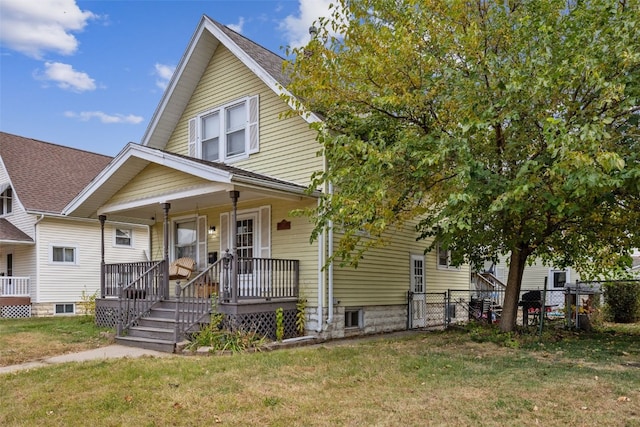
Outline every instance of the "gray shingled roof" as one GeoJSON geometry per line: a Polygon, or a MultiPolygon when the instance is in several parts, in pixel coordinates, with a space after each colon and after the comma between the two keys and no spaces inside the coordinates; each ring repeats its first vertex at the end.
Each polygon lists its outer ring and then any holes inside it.
{"type": "Polygon", "coordinates": [[[21,202],[26,210],[47,213],[61,213],[63,208],[111,161],[111,157],[2,132],[0,132],[0,154],[13,185],[13,192],[21,202]]]}
{"type": "Polygon", "coordinates": [[[290,80],[283,72],[283,64],[285,59],[238,33],[226,26],[216,21],[205,15],[205,17],[215,25],[223,32],[237,45],[251,57],[268,73],[279,83],[285,87],[289,84],[290,80]]]}
{"type": "Polygon", "coordinates": [[[33,242],[33,240],[27,235],[16,227],[5,218],[0,218],[0,241],[26,242],[33,242]]]}
{"type": "Polygon", "coordinates": [[[243,169],[218,162],[214,162],[201,159],[163,150],[153,149],[166,154],[186,159],[190,161],[206,165],[212,168],[231,173],[236,176],[240,176],[253,179],[267,183],[282,184],[290,187],[294,187],[304,191],[306,191],[308,187],[292,182],[283,180],[262,174],[243,169]]]}

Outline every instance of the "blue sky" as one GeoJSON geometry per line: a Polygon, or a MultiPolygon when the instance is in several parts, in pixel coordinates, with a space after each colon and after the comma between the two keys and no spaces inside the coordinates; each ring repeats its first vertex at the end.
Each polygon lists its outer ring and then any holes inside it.
{"type": "Polygon", "coordinates": [[[284,47],[301,45],[308,39],[308,26],[320,16],[326,16],[330,0],[181,0],[0,0],[0,131],[114,156],[129,142],[139,142],[158,103],[174,68],[180,60],[203,13],[228,26],[284,57],[284,47]]]}

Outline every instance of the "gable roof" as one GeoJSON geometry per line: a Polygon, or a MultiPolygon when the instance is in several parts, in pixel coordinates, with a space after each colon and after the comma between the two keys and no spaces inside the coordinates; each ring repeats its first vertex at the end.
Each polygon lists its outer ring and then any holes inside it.
{"type": "MultiPolygon", "coordinates": [[[[212,162],[132,143],[130,143],[72,200],[63,210],[62,214],[85,217],[95,217],[100,214],[99,209],[104,208],[104,204],[125,185],[149,165],[153,163],[198,177],[212,184],[205,187],[184,190],[192,192],[189,197],[235,188],[234,186],[285,196],[306,197],[317,197],[319,193],[308,194],[307,187],[221,163],[212,162]]],[[[137,200],[132,205],[150,205],[160,203],[156,198],[171,198],[170,194],[137,200]]],[[[116,217],[121,221],[146,223],[134,217],[116,217]]]]}
{"type": "MultiPolygon", "coordinates": [[[[278,95],[291,95],[285,88],[290,81],[283,72],[283,58],[205,15],[203,15],[198,26],[169,83],[149,123],[141,142],[142,145],[160,149],[164,148],[212,57],[220,43],[230,51],[261,80],[278,95]]],[[[301,117],[310,122],[321,121],[315,114],[310,113],[301,117]]]]}
{"type": "Polygon", "coordinates": [[[0,218],[0,242],[7,243],[34,243],[33,239],[20,230],[11,223],[5,218],[0,218]]]}
{"type": "Polygon", "coordinates": [[[33,212],[59,214],[68,203],[109,163],[111,157],[2,132],[0,132],[0,155],[11,181],[14,193],[26,211],[33,212]]]}

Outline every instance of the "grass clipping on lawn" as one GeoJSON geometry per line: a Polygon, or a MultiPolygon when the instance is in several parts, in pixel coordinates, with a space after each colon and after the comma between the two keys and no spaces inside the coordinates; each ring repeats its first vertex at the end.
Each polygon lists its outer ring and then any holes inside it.
{"type": "Polygon", "coordinates": [[[327,426],[340,425],[554,425],[615,426],[640,425],[640,368],[633,363],[640,359],[640,335],[611,333],[580,335],[568,333],[551,342],[523,341],[522,345],[506,347],[487,336],[466,330],[437,333],[418,333],[406,338],[368,340],[273,351],[213,357],[205,356],[112,360],[60,365],[7,375],[0,382],[0,425],[237,425],[327,426]]]}

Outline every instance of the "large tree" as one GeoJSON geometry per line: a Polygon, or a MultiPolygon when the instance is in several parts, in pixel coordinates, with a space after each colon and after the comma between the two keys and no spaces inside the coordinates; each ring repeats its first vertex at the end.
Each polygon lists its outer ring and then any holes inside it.
{"type": "Polygon", "coordinates": [[[325,196],[314,213],[317,233],[329,224],[339,224],[343,233],[335,255],[344,261],[356,263],[370,245],[380,244],[396,225],[418,217],[421,236],[451,249],[454,262],[478,264],[508,253],[509,269],[501,329],[509,332],[515,325],[523,268],[536,257],[560,266],[573,265],[580,267],[610,265],[640,243],[640,12],[638,0],[505,0],[338,0],[332,15],[317,22],[317,36],[293,54],[290,90],[299,102],[299,113],[312,109],[324,118],[316,127],[328,167],[315,177],[314,187],[331,182],[337,191],[325,196]]]}

